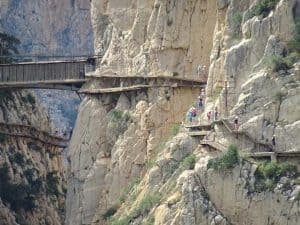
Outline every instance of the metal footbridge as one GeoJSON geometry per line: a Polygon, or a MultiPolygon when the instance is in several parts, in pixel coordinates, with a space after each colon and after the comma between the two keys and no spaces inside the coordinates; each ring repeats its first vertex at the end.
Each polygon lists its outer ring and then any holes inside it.
{"type": "MultiPolygon", "coordinates": [[[[86,82],[86,74],[94,69],[97,58],[101,58],[101,56],[95,55],[91,56],[78,56],[74,57],[66,56],[61,58],[57,56],[49,57],[45,58],[37,57],[45,61],[27,62],[22,62],[7,64],[0,64],[0,89],[27,88],[38,88],[42,89],[46,88],[55,89],[66,89],[77,90],[86,82]]],[[[22,57],[20,55],[20,61],[22,61],[22,57]]],[[[27,56],[23,56],[24,61],[27,56]]]]}

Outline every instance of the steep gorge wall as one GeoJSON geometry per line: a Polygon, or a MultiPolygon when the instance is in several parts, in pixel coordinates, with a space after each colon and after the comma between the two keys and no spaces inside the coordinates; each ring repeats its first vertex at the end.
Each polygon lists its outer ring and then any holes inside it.
{"type": "Polygon", "coordinates": [[[0,31],[5,32],[18,38],[21,42],[20,50],[21,54],[30,55],[63,55],[84,54],[93,53],[93,33],[91,28],[90,11],[90,2],[87,0],[35,0],[28,1],[16,0],[4,0],[0,2],[0,31]]]}
{"type": "Polygon", "coordinates": [[[295,32],[295,23],[299,17],[297,13],[297,8],[299,8],[299,1],[295,0],[280,0],[276,6],[274,11],[272,11],[264,18],[261,16],[251,16],[251,12],[255,6],[256,1],[231,1],[230,5],[222,10],[226,12],[225,22],[226,26],[221,26],[219,22],[216,27],[216,32],[214,38],[214,45],[211,57],[211,63],[206,91],[207,95],[207,105],[206,112],[218,107],[223,118],[228,118],[232,121],[234,116],[238,116],[241,124],[240,131],[247,131],[254,140],[270,143],[272,135],[276,135],[277,143],[276,151],[284,151],[299,150],[299,138],[296,137],[299,132],[299,102],[300,98],[299,87],[300,78],[298,68],[298,64],[293,68],[287,72],[283,71],[275,72],[268,68],[275,57],[285,57],[287,50],[287,43],[292,39],[295,32]],[[235,19],[239,13],[242,19],[238,21],[235,19]],[[227,91],[225,85],[225,81],[227,81],[227,91]]]}
{"type": "MultiPolygon", "coordinates": [[[[12,136],[0,133],[0,177],[0,224],[11,225],[24,224],[45,224],[60,225],[64,219],[65,198],[64,187],[65,182],[61,156],[59,152],[62,150],[52,146],[48,146],[41,142],[30,138],[12,136]]],[[[22,124],[27,125],[52,133],[52,130],[48,116],[32,94],[25,91],[18,91],[12,92],[1,89],[0,98],[0,121],[9,124],[22,124]]]]}
{"type": "MultiPolygon", "coordinates": [[[[299,224],[299,218],[299,182],[284,178],[276,186],[275,191],[249,192],[248,185],[256,181],[255,172],[258,165],[246,162],[225,173],[206,168],[208,160],[219,154],[205,148],[197,147],[198,143],[186,135],[184,131],[172,139],[169,135],[173,123],[179,123],[184,117],[184,113],[193,102],[199,90],[183,90],[177,93],[167,92],[163,89],[142,94],[134,93],[127,95],[87,97],[82,103],[71,146],[69,180],[67,203],[67,224],[107,224],[104,220],[105,213],[115,214],[109,224],[153,224],[157,225],[228,224],[299,224]],[[133,180],[141,175],[140,184],[131,185],[133,180]],[[192,166],[191,157],[194,153],[197,166],[192,166]],[[114,134],[116,126],[120,130],[120,136],[114,134]],[[131,119],[126,120],[126,113],[130,115],[131,119]],[[180,114],[174,111],[180,106],[180,114]],[[283,188],[288,182],[288,190],[283,188]]],[[[120,75],[165,75],[194,77],[199,63],[209,66],[205,113],[218,107],[222,117],[231,119],[236,115],[240,116],[241,130],[247,130],[254,139],[267,143],[275,132],[278,137],[278,150],[297,150],[299,115],[296,103],[300,99],[298,94],[299,72],[297,65],[286,74],[277,74],[266,69],[263,58],[275,54],[283,54],[283,46],[293,35],[296,1],[281,0],[273,11],[265,19],[259,16],[249,17],[250,10],[258,1],[245,0],[241,1],[227,0],[208,1],[204,0],[176,1],[107,1],[92,1],[92,15],[95,32],[95,47],[97,51],[106,53],[97,74],[114,72],[120,75]],[[228,81],[227,106],[225,106],[224,81],[228,81]],[[276,97],[279,90],[283,97],[280,101],[276,97]],[[239,12],[242,19],[234,20],[239,12]]],[[[216,131],[216,140],[229,145],[234,138],[220,130],[216,131]]],[[[242,150],[249,149],[246,142],[237,146],[242,150]]]]}
{"type": "Polygon", "coordinates": [[[212,40],[217,14],[217,10],[216,1],[156,1],[152,0],[134,1],[126,0],[121,2],[116,0],[103,0],[99,1],[92,1],[92,14],[93,26],[95,33],[95,51],[106,53],[102,62],[102,69],[105,69],[105,65],[116,70],[120,74],[125,73],[131,75],[135,75],[139,74],[146,75],[177,75],[189,77],[196,76],[196,72],[198,65],[209,65],[209,57],[212,46],[212,40]]]}
{"type": "MultiPolygon", "coordinates": [[[[144,174],[148,163],[156,154],[161,144],[167,140],[171,133],[172,128],[181,121],[200,89],[175,89],[163,88],[156,90],[152,90],[141,94],[137,93],[113,96],[88,97],[82,102],[69,153],[71,163],[70,165],[67,204],[67,224],[103,224],[102,214],[116,201],[125,187],[135,178],[144,174]],[[128,125],[120,132],[124,134],[116,138],[110,116],[116,110],[131,116],[133,121],[127,121],[128,125]]],[[[95,37],[95,48],[97,53],[106,53],[97,72],[110,69],[121,75],[176,75],[184,73],[188,77],[195,76],[199,64],[209,66],[209,53],[212,47],[212,39],[216,17],[216,3],[209,1],[115,1],[92,1],[92,18],[95,37]]]]}

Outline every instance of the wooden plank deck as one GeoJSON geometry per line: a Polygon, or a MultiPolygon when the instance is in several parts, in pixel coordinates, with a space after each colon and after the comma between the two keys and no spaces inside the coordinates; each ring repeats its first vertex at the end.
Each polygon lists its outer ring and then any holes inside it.
{"type": "Polygon", "coordinates": [[[134,85],[136,86],[125,87],[107,88],[89,89],[82,89],[78,91],[79,93],[88,94],[96,94],[113,93],[127,92],[132,91],[139,90],[151,87],[148,85],[134,85]]]}
{"type": "Polygon", "coordinates": [[[204,136],[205,136],[210,132],[208,131],[190,131],[192,132],[188,132],[188,135],[192,137],[201,136],[199,137],[204,136]]]}

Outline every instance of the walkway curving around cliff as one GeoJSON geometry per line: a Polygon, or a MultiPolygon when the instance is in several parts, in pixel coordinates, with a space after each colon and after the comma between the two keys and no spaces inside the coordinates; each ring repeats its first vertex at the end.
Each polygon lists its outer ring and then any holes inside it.
{"type": "Polygon", "coordinates": [[[241,135],[253,142],[257,151],[243,154],[243,156],[255,159],[269,159],[276,162],[280,158],[300,158],[300,152],[298,151],[275,152],[273,148],[270,144],[266,143],[260,142],[254,139],[245,131],[235,130],[229,122],[228,119],[221,119],[213,122],[209,124],[200,124],[186,125],[185,128],[189,129],[188,134],[189,136],[197,138],[200,140],[200,145],[207,146],[211,148],[221,152],[225,152],[229,147],[216,141],[214,136],[212,140],[209,139],[209,135],[212,134],[214,125],[219,124],[223,125],[228,130],[230,134],[235,135],[241,135]],[[263,152],[259,150],[264,149],[263,152]]]}
{"type": "Polygon", "coordinates": [[[69,139],[56,136],[47,132],[48,131],[43,131],[36,128],[28,125],[14,124],[0,123],[0,133],[9,136],[25,138],[28,138],[43,143],[41,144],[49,145],[55,147],[64,148],[68,147],[69,141],[69,139]]]}

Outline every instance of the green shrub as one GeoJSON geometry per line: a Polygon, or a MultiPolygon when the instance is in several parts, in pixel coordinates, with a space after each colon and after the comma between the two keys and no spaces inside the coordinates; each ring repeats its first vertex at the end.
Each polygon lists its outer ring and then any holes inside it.
{"type": "Polygon", "coordinates": [[[128,187],[123,190],[121,196],[120,194],[119,201],[120,203],[124,203],[126,199],[127,198],[129,193],[132,192],[132,191],[135,187],[139,185],[140,181],[141,181],[140,178],[136,178],[134,179],[133,179],[129,185],[128,186],[128,187]]]}
{"type": "Polygon", "coordinates": [[[212,168],[216,170],[232,169],[233,168],[239,163],[239,156],[238,151],[236,146],[232,145],[230,145],[227,152],[222,156],[214,159],[211,159],[208,161],[207,168],[212,168]]]}
{"type": "Polygon", "coordinates": [[[3,144],[4,144],[7,138],[5,134],[0,133],[0,143],[3,144]]]}
{"type": "Polygon", "coordinates": [[[115,205],[111,207],[101,216],[106,220],[107,220],[111,217],[117,212],[118,208],[118,207],[119,206],[115,205]]]}
{"type": "Polygon", "coordinates": [[[257,16],[262,15],[263,17],[267,17],[272,10],[274,10],[277,4],[280,0],[260,0],[252,10],[251,15],[253,16],[257,16]]]}
{"type": "Polygon", "coordinates": [[[237,12],[233,14],[233,22],[234,34],[234,38],[236,39],[240,39],[241,27],[242,20],[243,18],[241,12],[237,12]]]}
{"type": "Polygon", "coordinates": [[[15,62],[16,60],[16,59],[12,57],[20,52],[18,50],[19,43],[20,45],[20,40],[9,34],[0,32],[0,49],[1,55],[6,56],[1,58],[0,59],[0,64],[5,64],[15,62]]]}
{"type": "Polygon", "coordinates": [[[288,50],[291,52],[298,53],[299,55],[300,51],[300,21],[297,21],[295,24],[295,29],[294,38],[290,41],[288,43],[288,50]]]}
{"type": "Polygon", "coordinates": [[[34,96],[30,93],[29,92],[26,96],[21,98],[24,103],[28,103],[32,105],[33,107],[36,103],[36,101],[34,96]]]}
{"type": "Polygon", "coordinates": [[[46,190],[48,194],[59,196],[59,192],[58,187],[59,179],[57,175],[57,172],[55,171],[53,172],[49,172],[46,177],[46,190]]]}
{"type": "Polygon", "coordinates": [[[175,124],[174,126],[173,124],[172,131],[172,136],[176,136],[179,132],[181,127],[181,124],[175,124]]]}
{"type": "Polygon", "coordinates": [[[8,165],[4,164],[0,169],[0,198],[4,201],[2,202],[8,203],[10,204],[12,209],[15,210],[21,209],[28,210],[32,210],[36,205],[35,206],[34,194],[37,194],[31,189],[30,185],[24,184],[19,184],[11,183],[10,180],[8,173],[9,173],[8,165]]]}
{"type": "Polygon", "coordinates": [[[24,171],[24,174],[26,178],[29,183],[33,181],[35,170],[36,169],[31,169],[33,168],[29,169],[28,169],[24,171]]]}
{"type": "Polygon", "coordinates": [[[133,212],[132,214],[134,217],[143,216],[147,215],[154,206],[160,202],[161,196],[159,194],[155,194],[153,195],[149,195],[143,198],[140,203],[137,207],[133,212]]]}
{"type": "Polygon", "coordinates": [[[150,216],[145,223],[142,224],[145,225],[154,225],[155,224],[155,220],[154,216],[150,216]]]}
{"type": "Polygon", "coordinates": [[[183,159],[182,163],[181,164],[184,169],[188,169],[190,170],[194,169],[196,161],[196,156],[193,154],[191,154],[189,155],[183,159]]]}
{"type": "Polygon", "coordinates": [[[128,123],[131,119],[130,115],[129,113],[114,109],[109,114],[109,115],[111,119],[111,123],[112,133],[115,134],[116,138],[118,138],[120,134],[124,133],[127,129],[128,125],[128,123]]]}
{"type": "Polygon", "coordinates": [[[267,59],[267,66],[275,72],[282,71],[280,70],[286,71],[292,68],[294,63],[297,61],[298,57],[298,56],[294,54],[291,54],[286,57],[275,55],[277,56],[272,56],[267,59]]]}
{"type": "Polygon", "coordinates": [[[25,158],[23,154],[19,152],[18,152],[14,154],[9,156],[9,160],[13,163],[19,164],[19,165],[23,166],[25,163],[25,158]]]}
{"type": "Polygon", "coordinates": [[[2,105],[2,106],[8,102],[10,101],[14,101],[15,100],[14,96],[11,91],[7,90],[0,90],[0,105],[2,105]]]}
{"type": "Polygon", "coordinates": [[[293,178],[298,174],[297,167],[293,165],[286,163],[269,162],[265,162],[265,163],[260,164],[254,174],[256,179],[255,182],[255,190],[259,192],[267,190],[272,190],[275,188],[276,184],[280,179],[281,177],[285,176],[293,178]]]}

